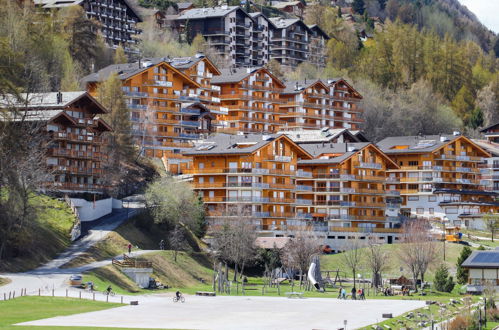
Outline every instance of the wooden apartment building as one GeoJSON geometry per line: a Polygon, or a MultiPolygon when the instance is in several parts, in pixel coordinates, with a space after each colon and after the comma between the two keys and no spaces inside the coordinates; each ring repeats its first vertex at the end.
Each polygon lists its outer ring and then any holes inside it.
{"type": "Polygon", "coordinates": [[[390,190],[398,190],[402,198],[402,205],[401,212],[407,216],[428,218],[441,220],[452,225],[473,226],[475,220],[479,220],[485,212],[499,212],[499,206],[496,201],[497,193],[482,190],[480,179],[480,170],[479,166],[490,154],[472,141],[456,132],[452,135],[413,136],[399,137],[388,137],[378,143],[378,147],[392,159],[401,168],[388,170],[389,180],[393,180],[393,184],[388,185],[390,190]]]}
{"type": "Polygon", "coordinates": [[[193,169],[188,172],[194,175],[193,184],[206,204],[211,226],[218,225],[217,221],[223,221],[223,216],[232,215],[231,210],[243,205],[254,221],[260,233],[268,232],[273,236],[273,232],[286,229],[287,220],[295,218],[295,201],[296,178],[301,175],[297,168],[298,159],[311,159],[310,155],[284,135],[270,135],[254,134],[240,135],[216,134],[186,153],[187,156],[193,157],[193,169]]]}
{"type": "MultiPolygon", "coordinates": [[[[36,93],[25,96],[28,100],[21,102],[15,101],[11,102],[1,101],[0,108],[10,109],[15,106],[18,110],[15,116],[22,117],[27,122],[31,122],[45,131],[49,141],[47,151],[46,160],[51,179],[43,189],[59,191],[66,193],[102,193],[105,188],[103,180],[104,174],[104,164],[107,159],[104,133],[111,130],[110,126],[99,116],[108,112],[94,98],[84,91],[77,92],[66,92],[36,93]]],[[[13,121],[20,118],[12,118],[13,121]]]]}
{"type": "Polygon", "coordinates": [[[282,113],[281,118],[285,123],[284,128],[290,130],[313,129],[321,129],[325,127],[336,128],[345,128],[355,130],[359,129],[359,124],[364,121],[360,118],[362,111],[359,105],[362,96],[356,91],[344,80],[338,78],[325,82],[318,80],[291,81],[286,83],[286,88],[281,94],[282,105],[281,106],[282,113]]]}
{"type": "Polygon", "coordinates": [[[222,70],[222,75],[212,78],[212,84],[220,86],[221,90],[220,92],[221,106],[228,109],[228,115],[223,116],[223,126],[217,131],[231,133],[273,133],[278,131],[283,126],[279,116],[284,112],[280,108],[281,101],[280,94],[283,90],[284,84],[268,70],[264,68],[238,68],[222,70]]]}
{"type": "Polygon", "coordinates": [[[168,58],[155,58],[132,63],[111,65],[83,78],[83,82],[89,92],[93,95],[98,95],[98,86],[112,74],[117,74],[123,85],[123,90],[131,113],[132,131],[135,143],[142,146],[148,155],[162,157],[166,147],[188,147],[189,143],[200,138],[202,134],[207,134],[213,131],[217,116],[211,113],[210,107],[217,103],[215,98],[211,96],[213,91],[208,89],[204,79],[208,72],[217,72],[214,66],[202,65],[198,64],[194,69],[196,75],[201,75],[201,68],[203,68],[202,77],[190,77],[194,74],[190,72],[184,73],[172,64],[181,65],[182,61],[175,62],[168,58]]]}

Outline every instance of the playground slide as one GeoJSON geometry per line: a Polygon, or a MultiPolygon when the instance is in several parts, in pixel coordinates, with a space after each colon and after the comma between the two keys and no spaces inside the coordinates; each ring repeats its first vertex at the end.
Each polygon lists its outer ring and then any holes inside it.
{"type": "Polygon", "coordinates": [[[314,286],[317,290],[320,290],[320,286],[318,282],[316,281],[315,276],[316,263],[314,262],[312,262],[309,268],[308,273],[308,278],[309,280],[314,286]]]}

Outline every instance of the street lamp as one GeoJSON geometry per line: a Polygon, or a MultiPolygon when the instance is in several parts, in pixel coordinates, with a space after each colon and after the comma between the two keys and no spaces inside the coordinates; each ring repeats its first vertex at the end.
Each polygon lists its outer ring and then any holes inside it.
{"type": "Polygon", "coordinates": [[[347,322],[347,320],[345,320],[343,321],[344,325],[344,330],[346,330],[347,322]]]}
{"type": "Polygon", "coordinates": [[[443,245],[443,258],[444,262],[446,258],[445,244],[446,240],[445,229],[445,223],[449,221],[448,217],[446,216],[444,216],[442,222],[442,227],[443,245]]]}

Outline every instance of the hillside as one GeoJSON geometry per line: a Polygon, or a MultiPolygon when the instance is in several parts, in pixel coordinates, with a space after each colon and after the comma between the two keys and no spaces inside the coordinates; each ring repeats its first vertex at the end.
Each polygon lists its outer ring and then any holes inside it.
{"type": "Polygon", "coordinates": [[[51,260],[59,253],[70,245],[70,232],[74,222],[75,218],[70,208],[65,202],[54,199],[44,195],[33,195],[30,199],[30,206],[37,215],[35,221],[30,222],[25,225],[22,231],[12,235],[12,241],[9,245],[9,258],[0,261],[0,272],[14,272],[30,270],[42,264],[51,260]]]}

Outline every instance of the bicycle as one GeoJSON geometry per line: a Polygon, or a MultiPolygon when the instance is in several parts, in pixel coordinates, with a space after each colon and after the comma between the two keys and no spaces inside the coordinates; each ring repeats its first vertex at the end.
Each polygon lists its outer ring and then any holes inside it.
{"type": "Polygon", "coordinates": [[[185,299],[183,295],[179,296],[181,297],[174,296],[173,298],[173,302],[175,303],[179,301],[181,301],[183,304],[185,301],[185,299]]]}
{"type": "Polygon", "coordinates": [[[109,295],[107,296],[111,295],[109,296],[115,296],[116,293],[113,291],[109,291],[105,290],[104,292],[103,290],[103,295],[109,295]]]}

